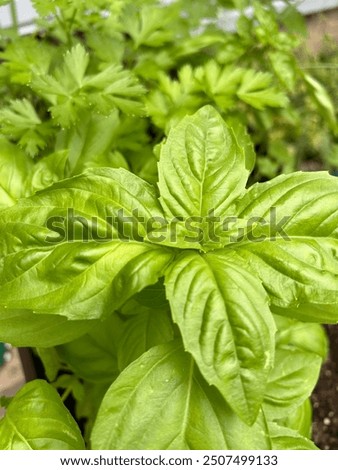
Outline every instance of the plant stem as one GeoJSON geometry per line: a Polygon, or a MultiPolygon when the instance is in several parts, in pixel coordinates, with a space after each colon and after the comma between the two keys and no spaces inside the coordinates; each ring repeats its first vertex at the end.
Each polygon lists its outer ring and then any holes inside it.
{"type": "Polygon", "coordinates": [[[61,400],[64,402],[70,394],[72,390],[71,391],[71,387],[68,387],[63,393],[61,396],[61,400]]]}
{"type": "Polygon", "coordinates": [[[17,10],[16,2],[15,0],[11,0],[10,5],[10,10],[12,21],[12,28],[13,30],[16,34],[17,36],[19,33],[19,26],[17,10]]]}

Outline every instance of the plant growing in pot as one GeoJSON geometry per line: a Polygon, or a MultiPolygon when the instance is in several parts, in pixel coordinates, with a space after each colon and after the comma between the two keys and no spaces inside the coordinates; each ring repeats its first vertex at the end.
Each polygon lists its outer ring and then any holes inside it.
{"type": "MultiPolygon", "coordinates": [[[[92,448],[127,449],[143,448],[210,449],[310,449],[316,447],[289,424],[290,410],[297,410],[308,421],[308,397],[316,381],[326,346],[321,329],[313,326],[303,331],[305,342],[297,340],[298,322],[336,322],[337,276],[337,216],[331,205],[337,194],[338,180],[326,173],[297,173],[284,176],[245,189],[247,178],[253,167],[253,155],[248,138],[242,130],[229,127],[212,107],[206,106],[174,127],[160,149],[158,188],[123,169],[91,169],[83,174],[57,183],[3,212],[1,218],[3,260],[1,266],[1,325],[13,334],[19,318],[29,319],[29,328],[35,331],[37,347],[59,343],[63,335],[80,336],[82,327],[91,331],[78,339],[57,348],[56,355],[69,364],[99,396],[108,385],[107,366],[112,384],[104,395],[89,441],[92,448]],[[86,344],[109,344],[109,357],[98,368],[91,366],[86,344]],[[45,325],[50,334],[41,339],[40,325],[45,325]],[[79,223],[89,238],[83,239],[83,230],[68,230],[79,223]],[[321,342],[314,347],[311,340],[314,334],[321,342]],[[159,306],[150,304],[155,293],[159,306]],[[294,337],[283,341],[286,331],[294,337]],[[276,339],[276,322],[280,329],[276,339]]],[[[61,407],[61,401],[46,383],[38,381],[30,384],[9,404],[7,417],[1,422],[0,436],[3,448],[25,445],[10,425],[27,398],[32,405],[29,409],[32,417],[48,394],[55,407],[61,407]]],[[[48,426],[48,409],[46,405],[46,430],[30,428],[25,440],[35,446],[44,431],[49,437],[41,446],[60,445],[58,438],[50,440],[55,426],[48,426]]],[[[63,436],[62,446],[74,448],[63,436]]],[[[74,440],[78,431],[72,422],[74,440]]]]}
{"type": "MultiPolygon", "coordinates": [[[[336,180],[325,173],[296,173],[251,186],[262,174],[244,126],[248,127],[259,152],[282,120],[297,112],[287,98],[299,81],[310,89],[313,102],[334,128],[331,103],[321,86],[306,78],[293,57],[295,35],[279,31],[279,19],[271,5],[254,2],[254,19],[240,15],[238,32],[225,34],[210,23],[203,34],[192,37],[190,33],[204,15],[202,1],[195,16],[187,3],[188,17],[181,18],[182,1],[163,10],[154,1],[122,2],[76,2],[77,7],[63,0],[56,2],[33,2],[41,16],[39,34],[4,42],[1,67],[2,100],[0,152],[1,188],[0,340],[34,348],[43,362],[49,382],[33,381],[9,402],[3,399],[8,411],[0,426],[0,448],[144,448],[303,449],[316,448],[310,441],[311,411],[308,400],[327,350],[325,334],[316,322],[335,322],[336,292],[336,180]],[[85,424],[81,432],[62,402],[71,393],[77,402],[73,413],[77,421],[85,424]],[[39,426],[27,426],[27,420],[38,420],[39,426]],[[282,80],[286,69],[291,83],[282,80]],[[60,398],[54,389],[63,390],[60,398]]],[[[288,159],[287,172],[294,168],[294,160],[288,159]]]]}

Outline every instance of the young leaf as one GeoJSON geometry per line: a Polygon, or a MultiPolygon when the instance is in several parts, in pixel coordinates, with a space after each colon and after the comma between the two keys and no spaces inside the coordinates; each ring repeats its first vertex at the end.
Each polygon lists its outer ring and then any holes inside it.
{"type": "Polygon", "coordinates": [[[315,354],[291,348],[276,348],[275,365],[270,374],[265,392],[263,408],[266,415],[269,420],[273,420],[289,415],[307,399],[311,394],[315,386],[318,379],[322,362],[320,357],[315,354]]]}
{"type": "Polygon", "coordinates": [[[11,401],[6,411],[5,417],[0,420],[0,448],[3,450],[84,450],[84,443],[80,431],[76,423],[62,402],[55,389],[44,381],[40,380],[35,380],[26,384],[11,401]]]}
{"type": "Polygon", "coordinates": [[[44,370],[44,372],[49,382],[55,381],[59,372],[62,368],[62,363],[59,357],[55,348],[51,347],[49,348],[36,348],[35,351],[42,363],[44,370]]]}
{"type": "Polygon", "coordinates": [[[301,435],[296,431],[292,429],[284,427],[272,422],[273,423],[269,423],[269,430],[271,438],[273,450],[319,450],[312,441],[301,435]]]}
{"type": "Polygon", "coordinates": [[[6,48],[0,52],[0,57],[3,61],[1,65],[2,67],[2,73],[6,73],[9,82],[20,85],[29,85],[32,79],[33,73],[39,73],[43,75],[47,73],[52,59],[57,55],[58,51],[46,41],[42,41],[30,35],[23,36],[16,36],[14,40],[6,45],[6,48]]]}
{"type": "Polygon", "coordinates": [[[167,25],[172,19],[173,14],[171,10],[159,4],[155,5],[143,5],[137,8],[134,6],[127,8],[123,23],[122,25],[123,31],[130,35],[134,42],[135,48],[138,48],[142,45],[153,47],[159,47],[171,40],[172,40],[174,32],[167,25]]]}
{"type": "Polygon", "coordinates": [[[290,92],[294,91],[296,83],[298,70],[296,65],[296,61],[292,55],[283,51],[273,51],[268,54],[268,56],[274,71],[280,81],[290,92]]]}
{"type": "Polygon", "coordinates": [[[178,216],[189,217],[193,216],[206,217],[212,209],[216,216],[224,216],[227,208],[235,198],[239,196],[244,189],[248,175],[244,152],[240,148],[232,131],[224,122],[220,115],[210,106],[205,106],[192,116],[184,118],[170,133],[166,142],[161,149],[161,156],[159,164],[159,187],[161,194],[160,200],[167,216],[171,218],[178,216]]]}
{"type": "Polygon", "coordinates": [[[264,421],[261,414],[252,428],[245,425],[229,408],[215,388],[208,386],[199,373],[190,355],[184,352],[180,342],[175,341],[152,348],[123,371],[105,395],[92,432],[91,441],[92,449],[183,449],[270,449],[270,444],[264,421]]]}
{"type": "Polygon", "coordinates": [[[129,114],[136,115],[143,114],[144,110],[139,98],[145,93],[143,88],[129,70],[123,70],[122,66],[113,64],[107,67],[102,71],[94,75],[86,75],[87,68],[89,63],[89,57],[82,45],[78,44],[68,51],[64,58],[63,64],[56,69],[52,75],[35,73],[31,85],[33,90],[51,103],[50,110],[56,122],[63,127],[69,127],[80,120],[82,113],[90,108],[107,116],[117,109],[129,114]]]}
{"type": "Polygon", "coordinates": [[[186,350],[192,354],[203,375],[209,384],[216,386],[233,410],[246,422],[251,424],[255,421],[262,402],[268,376],[273,363],[274,339],[274,323],[268,305],[268,299],[260,283],[242,267],[239,260],[230,254],[224,256],[210,253],[203,256],[196,252],[188,251],[181,255],[171,267],[166,277],[167,295],[171,306],[173,318],[180,328],[186,350]]]}
{"type": "Polygon", "coordinates": [[[30,181],[28,181],[27,185],[31,194],[41,190],[64,178],[65,178],[68,158],[68,152],[64,151],[58,151],[60,152],[53,153],[43,158],[36,163],[33,168],[30,175],[30,181]]]}

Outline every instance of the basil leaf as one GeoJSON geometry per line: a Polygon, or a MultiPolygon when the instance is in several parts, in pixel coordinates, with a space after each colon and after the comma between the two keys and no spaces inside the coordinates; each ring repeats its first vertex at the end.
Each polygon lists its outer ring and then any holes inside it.
{"type": "Polygon", "coordinates": [[[278,330],[276,336],[276,347],[294,347],[305,352],[313,353],[321,357],[323,362],[327,357],[329,345],[327,336],[322,325],[314,323],[303,323],[287,317],[278,315],[274,315],[274,319],[278,330]]]}
{"type": "Polygon", "coordinates": [[[171,341],[174,336],[174,331],[172,322],[170,316],[167,311],[147,308],[140,306],[139,312],[134,315],[129,316],[126,321],[120,339],[118,351],[118,359],[119,369],[122,370],[148,350],[154,346],[171,341]]]}
{"type": "Polygon", "coordinates": [[[91,439],[92,449],[147,449],[231,449],[235,448],[248,449],[270,449],[270,443],[264,420],[260,415],[253,427],[246,426],[229,408],[215,388],[208,386],[199,373],[190,355],[184,352],[180,342],[175,341],[152,348],[124,370],[105,395],[94,426],[91,439]]]}
{"type": "Polygon", "coordinates": [[[148,285],[156,283],[173,255],[162,247],[134,242],[111,241],[107,243],[90,242],[86,244],[82,242],[61,244],[47,248],[25,249],[5,256],[0,265],[0,292],[1,304],[10,308],[27,308],[43,313],[62,314],[73,320],[101,318],[109,315],[130,297],[148,285]]]}
{"type": "Polygon", "coordinates": [[[93,382],[112,383],[118,374],[117,359],[117,351],[123,325],[122,321],[117,314],[114,314],[103,322],[98,322],[88,333],[73,341],[58,347],[57,351],[60,356],[75,373],[80,378],[93,382]]]}
{"type": "Polygon", "coordinates": [[[26,384],[11,401],[7,409],[4,417],[0,421],[0,448],[4,450],[80,450],[84,449],[84,443],[79,429],[76,423],[62,402],[55,389],[44,381],[40,380],[35,380],[26,384]]]}
{"type": "Polygon", "coordinates": [[[267,223],[275,225],[273,236],[277,237],[276,226],[281,225],[283,230],[288,237],[296,236],[329,237],[338,238],[338,213],[337,209],[338,197],[338,179],[325,172],[316,172],[306,173],[298,172],[292,174],[279,176],[265,183],[257,183],[249,188],[243,197],[236,202],[237,217],[249,220],[251,218],[262,219],[267,223]]]}
{"type": "Polygon", "coordinates": [[[47,348],[64,343],[68,342],[84,334],[96,324],[94,320],[78,321],[69,321],[66,317],[58,315],[37,314],[27,310],[15,310],[5,309],[0,307],[0,340],[11,344],[18,347],[30,347],[47,348]]]}
{"type": "Polygon", "coordinates": [[[215,385],[232,408],[244,421],[252,424],[256,419],[263,397],[269,372],[273,363],[274,339],[275,326],[268,305],[268,299],[259,281],[242,267],[239,259],[229,253],[216,252],[203,255],[190,251],[181,254],[169,269],[166,279],[167,293],[172,311],[173,319],[179,326],[186,350],[192,354],[209,385],[215,385]]]}
{"type": "Polygon", "coordinates": [[[2,137],[0,140],[0,209],[3,209],[16,203],[18,199],[26,194],[25,187],[28,176],[33,167],[33,164],[18,147],[10,143],[2,137]]]}
{"type": "MultiPolygon", "coordinates": [[[[165,212],[169,219],[176,217],[206,217],[212,209],[216,216],[223,216],[231,202],[241,194],[245,187],[249,171],[248,171],[243,150],[239,147],[233,132],[224,122],[220,115],[210,106],[205,106],[192,116],[185,117],[178,125],[171,130],[165,144],[161,146],[161,156],[159,164],[159,187],[161,195],[160,200],[165,212]]],[[[251,160],[247,166],[251,168],[251,160]]]]}
{"type": "Polygon", "coordinates": [[[149,219],[154,219],[164,220],[163,212],[159,204],[155,190],[152,186],[126,170],[121,169],[97,168],[86,172],[82,175],[57,183],[32,197],[21,200],[16,206],[3,212],[0,218],[0,226],[1,234],[0,247],[4,254],[19,250],[22,246],[26,249],[32,246],[42,246],[47,247],[61,242],[79,240],[83,241],[96,240],[102,242],[120,238],[139,241],[146,235],[149,219]]]}
{"type": "Polygon", "coordinates": [[[279,425],[275,423],[269,423],[269,429],[272,442],[272,450],[319,450],[314,443],[305,437],[301,436],[298,432],[288,428],[279,425]]]}
{"type": "Polygon", "coordinates": [[[317,238],[299,236],[288,240],[278,239],[274,241],[250,242],[233,246],[247,264],[249,270],[261,279],[263,285],[268,293],[273,305],[280,308],[276,313],[283,314],[283,309],[292,308],[294,312],[300,307],[303,314],[302,317],[295,315],[295,318],[307,321],[320,321],[324,318],[326,323],[335,323],[338,318],[337,310],[338,302],[337,292],[338,286],[338,240],[331,238],[317,238]],[[321,316],[316,318],[311,311],[307,314],[307,306],[320,309],[322,305],[326,306],[321,316]]]}
{"type": "Polygon", "coordinates": [[[269,376],[264,397],[264,403],[263,408],[266,415],[269,419],[281,418],[291,413],[305,401],[311,394],[315,386],[318,379],[322,362],[320,357],[315,354],[298,350],[295,348],[280,347],[276,349],[275,364],[269,376]]]}
{"type": "Polygon", "coordinates": [[[310,399],[307,399],[295,410],[292,413],[288,414],[281,419],[276,420],[279,425],[286,428],[290,428],[306,438],[311,439],[312,429],[312,407],[310,399]]]}

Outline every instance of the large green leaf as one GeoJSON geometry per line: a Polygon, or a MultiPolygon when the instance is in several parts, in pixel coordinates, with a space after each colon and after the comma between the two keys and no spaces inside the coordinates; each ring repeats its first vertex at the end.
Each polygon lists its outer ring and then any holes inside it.
{"type": "Polygon", "coordinates": [[[331,238],[315,238],[298,236],[290,240],[278,239],[274,241],[250,242],[244,244],[232,245],[247,264],[248,269],[260,279],[270,298],[273,305],[280,309],[275,313],[283,314],[283,309],[290,308],[294,311],[300,309],[300,315],[295,314],[295,318],[308,321],[335,323],[338,318],[337,310],[338,304],[338,240],[331,238]],[[316,317],[312,309],[317,307],[321,314],[316,317]]]}
{"type": "Polygon", "coordinates": [[[23,199],[16,206],[2,214],[0,221],[2,238],[1,243],[9,245],[9,239],[15,240],[18,244],[18,238],[25,237],[24,246],[28,247],[32,241],[36,244],[37,233],[39,233],[39,245],[49,245],[43,241],[48,234],[52,240],[64,241],[65,233],[70,241],[77,239],[110,239],[119,237],[140,240],[144,237],[150,224],[146,222],[151,218],[158,218],[163,221],[164,217],[154,189],[151,185],[124,169],[96,168],[88,171],[81,175],[59,182],[30,198],[23,199]],[[29,231],[31,239],[28,243],[27,231],[29,231]],[[60,237],[54,237],[58,233],[60,237]]]}
{"type": "Polygon", "coordinates": [[[275,326],[268,305],[268,299],[259,281],[241,266],[241,260],[230,253],[215,252],[204,255],[190,251],[181,254],[171,267],[166,278],[167,294],[172,310],[173,319],[179,326],[186,349],[192,354],[209,385],[215,385],[232,408],[243,420],[252,424],[257,416],[263,397],[269,372],[273,363],[274,339],[275,326]]]}
{"type": "MultiPolygon", "coordinates": [[[[238,217],[246,219],[256,218],[257,222],[273,224],[277,227],[279,223],[288,237],[297,236],[330,237],[338,238],[338,179],[325,172],[318,172],[306,173],[298,172],[292,174],[279,176],[265,183],[258,183],[249,188],[243,197],[236,202],[236,212],[238,217]]],[[[279,234],[274,230],[276,238],[279,234]]]]}
{"type": "Polygon", "coordinates": [[[337,209],[338,197],[338,180],[325,172],[307,173],[298,173],[290,175],[282,175],[268,182],[254,185],[246,193],[244,197],[237,202],[236,209],[239,218],[250,221],[246,232],[238,244],[232,246],[247,262],[248,266],[262,281],[264,286],[269,294],[276,313],[296,318],[304,321],[333,323],[337,322],[338,254],[338,213],[337,209]],[[254,222],[258,222],[259,227],[254,227],[254,222]]]}
{"type": "Polygon", "coordinates": [[[1,305],[11,308],[21,308],[32,309],[41,313],[63,314],[72,319],[97,318],[109,314],[131,296],[146,286],[156,282],[172,256],[168,250],[153,245],[117,240],[118,234],[125,239],[142,238],[147,229],[149,216],[163,217],[153,187],[125,170],[97,169],[83,175],[58,183],[35,196],[21,201],[18,205],[3,212],[0,218],[0,229],[1,233],[0,250],[4,256],[0,264],[1,305]],[[105,239],[105,243],[97,241],[98,234],[105,239]],[[92,232],[99,227],[106,232],[92,232]],[[126,280],[128,288],[123,284],[126,280]]]}
{"type": "Polygon", "coordinates": [[[114,314],[103,322],[98,322],[88,333],[73,341],[58,347],[57,350],[60,356],[77,375],[83,379],[93,382],[112,383],[118,374],[117,357],[117,353],[119,341],[122,332],[123,324],[118,315],[114,314]]]}
{"type": "Polygon", "coordinates": [[[47,348],[68,342],[82,335],[92,328],[97,323],[94,321],[69,321],[65,316],[56,315],[36,314],[28,310],[13,310],[0,308],[0,341],[10,343],[18,347],[36,347],[47,348]]]}
{"type": "Polygon", "coordinates": [[[93,449],[217,449],[271,449],[263,417],[260,415],[253,427],[246,426],[229,408],[215,388],[208,386],[200,374],[190,355],[184,352],[180,342],[175,341],[152,348],[124,370],[105,395],[94,427],[91,440],[93,449]]]}
{"type": "Polygon", "coordinates": [[[5,256],[0,264],[0,304],[9,308],[27,308],[42,313],[62,314],[73,320],[93,319],[107,316],[126,301],[130,297],[147,286],[156,282],[172,258],[172,253],[161,247],[135,242],[122,242],[117,240],[105,243],[92,242],[86,243],[81,242],[65,243],[46,248],[45,247],[29,248],[5,256]]]}
{"type": "Polygon", "coordinates": [[[305,401],[311,394],[315,386],[318,379],[322,362],[320,356],[309,352],[305,352],[295,348],[276,348],[275,365],[270,373],[264,397],[264,403],[263,407],[267,417],[271,420],[285,416],[291,413],[305,401]]]}
{"type": "Polygon", "coordinates": [[[6,411],[5,417],[0,420],[0,449],[5,450],[80,450],[84,449],[84,443],[79,429],[76,423],[62,402],[55,389],[44,381],[40,380],[36,380],[26,384],[11,401],[6,411]]]}
{"type": "MultiPolygon", "coordinates": [[[[232,129],[227,126],[219,114],[210,106],[205,106],[192,116],[186,117],[175,127],[171,131],[166,142],[161,149],[161,156],[159,164],[159,186],[161,194],[160,200],[169,219],[176,217],[207,217],[211,209],[216,216],[222,216],[232,201],[241,194],[244,189],[248,175],[248,171],[243,150],[239,147],[232,129]]],[[[249,161],[248,167],[252,166],[249,161]]]]}

